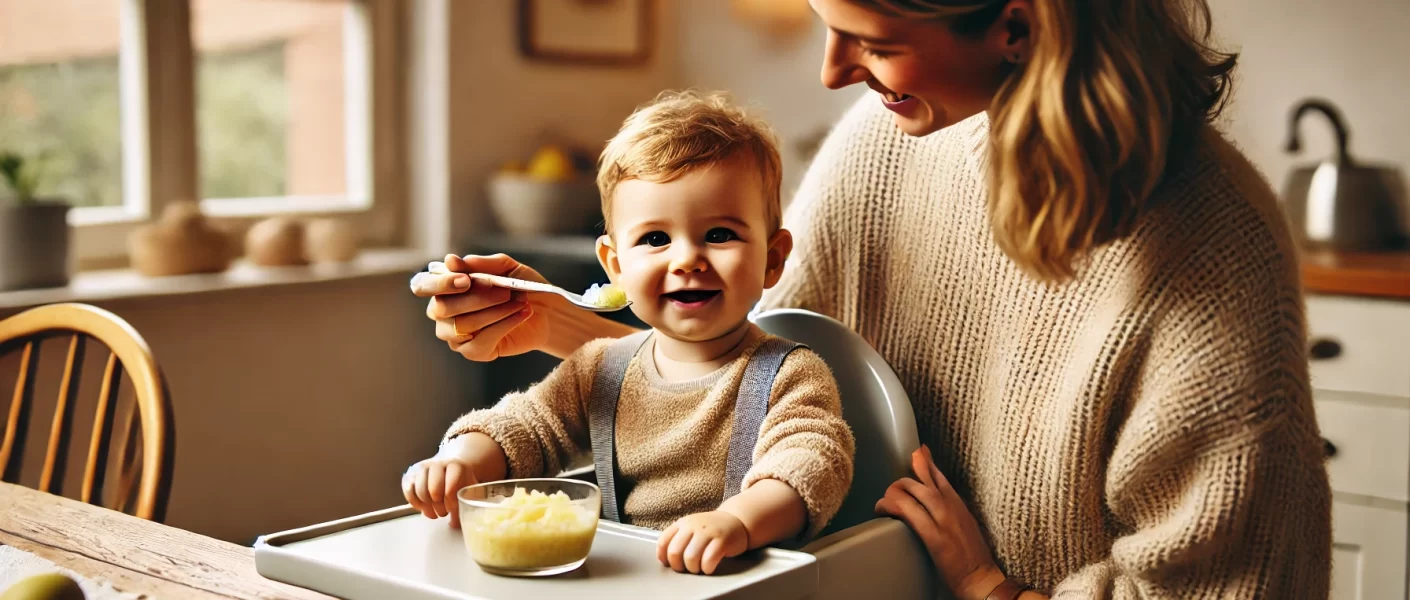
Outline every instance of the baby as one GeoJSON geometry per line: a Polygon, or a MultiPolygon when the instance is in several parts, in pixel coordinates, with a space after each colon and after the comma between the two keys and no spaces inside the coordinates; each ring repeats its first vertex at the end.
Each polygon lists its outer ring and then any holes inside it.
{"type": "Polygon", "coordinates": [[[486,409],[465,414],[450,427],[436,456],[413,465],[402,480],[405,498],[428,517],[447,516],[458,526],[456,491],[465,486],[495,479],[552,476],[590,449],[594,452],[605,517],[663,530],[657,557],[675,571],[712,574],[723,559],[778,542],[805,540],[819,532],[839,509],[852,480],[854,439],[841,414],[839,394],[830,370],[816,353],[759,330],[746,316],[765,290],[778,282],[793,244],[790,233],[781,227],[779,156],[771,129],[716,95],[669,91],[630,116],[602,153],[598,178],[607,233],[597,240],[597,254],[614,287],[625,292],[634,313],[653,329],[620,340],[600,339],[581,347],[541,382],[486,409]]]}

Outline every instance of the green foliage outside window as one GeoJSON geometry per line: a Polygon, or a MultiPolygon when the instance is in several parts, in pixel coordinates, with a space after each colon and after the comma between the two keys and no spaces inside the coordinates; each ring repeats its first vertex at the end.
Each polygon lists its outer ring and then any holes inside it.
{"type": "MultiPolygon", "coordinates": [[[[43,156],[44,175],[35,194],[41,197],[60,197],[76,206],[116,206],[122,204],[122,156],[118,62],[115,56],[42,64],[0,65],[0,149],[23,156],[43,156]]],[[[282,43],[254,48],[197,55],[197,119],[202,197],[230,198],[282,195],[286,193],[288,103],[282,43]]],[[[153,127],[186,126],[182,123],[166,124],[157,113],[153,127]]]]}

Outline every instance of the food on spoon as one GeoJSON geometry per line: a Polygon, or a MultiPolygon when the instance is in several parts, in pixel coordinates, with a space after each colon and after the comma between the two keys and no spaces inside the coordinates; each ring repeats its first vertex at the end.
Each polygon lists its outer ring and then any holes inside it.
{"type": "Polygon", "coordinates": [[[470,553],[477,563],[486,567],[524,571],[568,565],[584,559],[589,553],[596,530],[598,515],[574,502],[562,490],[552,494],[516,488],[513,494],[492,507],[480,507],[462,514],[462,531],[470,553]]]}
{"type": "Polygon", "coordinates": [[[587,303],[604,308],[619,308],[627,305],[628,301],[626,294],[621,288],[610,283],[605,285],[593,284],[582,296],[587,303]]]}

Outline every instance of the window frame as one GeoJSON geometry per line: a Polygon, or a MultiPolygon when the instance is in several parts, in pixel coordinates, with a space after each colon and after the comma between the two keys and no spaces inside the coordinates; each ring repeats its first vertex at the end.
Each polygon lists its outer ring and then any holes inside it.
{"type": "MultiPolygon", "coordinates": [[[[77,207],[70,211],[72,255],[78,270],[123,267],[128,261],[127,239],[134,230],[157,218],[170,203],[200,198],[196,111],[196,53],[191,35],[191,0],[120,0],[120,49],[119,58],[123,176],[123,205],[112,207],[77,207]]],[[[348,94],[345,108],[347,193],[338,195],[200,199],[202,212],[240,239],[251,224],[270,216],[283,215],[305,218],[338,217],[349,221],[359,230],[364,246],[395,246],[404,243],[406,175],[404,132],[403,22],[406,17],[405,3],[395,0],[350,0],[344,16],[344,61],[348,94]]]]}

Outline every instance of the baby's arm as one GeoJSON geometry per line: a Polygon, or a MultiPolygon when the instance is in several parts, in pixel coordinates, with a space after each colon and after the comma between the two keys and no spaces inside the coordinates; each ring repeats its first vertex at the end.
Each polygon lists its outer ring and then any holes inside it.
{"type": "Polygon", "coordinates": [[[820,531],[838,510],[851,484],[855,441],[841,414],[840,397],[832,374],[820,357],[808,350],[797,350],[788,356],[774,384],[770,410],[762,426],[754,454],[754,464],[743,480],[741,493],[725,501],[716,511],[687,516],[665,530],[658,544],[658,559],[678,571],[712,573],[723,558],[820,531]]]}
{"type": "Polygon", "coordinates": [[[402,477],[403,494],[412,507],[432,519],[449,515],[451,527],[459,527],[459,515],[456,493],[462,488],[479,482],[499,480],[505,477],[507,462],[502,447],[490,437],[482,433],[475,432],[458,436],[443,444],[435,456],[412,465],[402,477]]]}
{"type": "Polygon", "coordinates": [[[545,379],[523,392],[508,395],[492,408],[473,411],[459,418],[449,429],[436,456],[413,465],[403,478],[404,496],[428,517],[451,516],[453,526],[458,524],[456,492],[467,485],[510,477],[517,478],[555,475],[589,447],[586,404],[596,363],[609,340],[599,340],[586,345],[553,370],[545,379]]]}

